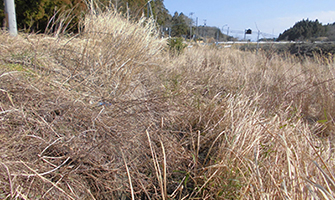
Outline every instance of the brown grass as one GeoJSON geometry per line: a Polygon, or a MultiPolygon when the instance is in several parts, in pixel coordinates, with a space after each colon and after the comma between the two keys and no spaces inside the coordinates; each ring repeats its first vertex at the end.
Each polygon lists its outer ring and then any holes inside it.
{"type": "Polygon", "coordinates": [[[84,32],[72,38],[21,34],[15,39],[1,31],[0,106],[0,198],[9,199],[258,199],[334,199],[335,195],[333,128],[334,104],[334,60],[333,56],[308,58],[302,61],[290,56],[285,57],[260,51],[257,55],[232,49],[218,49],[214,47],[191,47],[178,57],[169,57],[164,48],[166,41],[159,39],[151,21],[131,22],[112,12],[106,12],[98,15],[86,15],[84,32]]]}

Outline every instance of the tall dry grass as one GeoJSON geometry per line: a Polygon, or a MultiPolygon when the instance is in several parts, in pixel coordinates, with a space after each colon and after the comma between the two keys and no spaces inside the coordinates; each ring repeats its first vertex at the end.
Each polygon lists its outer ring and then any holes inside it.
{"type": "Polygon", "coordinates": [[[334,98],[334,57],[330,55],[319,57],[301,59],[262,52],[256,53],[210,47],[191,47],[178,57],[171,57],[164,51],[165,41],[159,39],[152,21],[131,22],[110,11],[88,14],[85,19],[85,31],[74,37],[55,37],[21,34],[14,39],[3,31],[0,37],[2,48],[0,55],[1,64],[0,73],[0,137],[1,141],[0,152],[0,198],[9,199],[217,199],[333,199],[335,194],[333,134],[334,98]]]}
{"type": "Polygon", "coordinates": [[[121,16],[111,11],[106,11],[97,15],[94,13],[86,15],[84,22],[84,30],[78,37],[68,41],[62,48],[55,50],[57,61],[61,63],[63,67],[62,71],[67,71],[66,75],[69,77],[67,81],[76,81],[80,91],[86,91],[89,96],[95,96],[101,98],[113,98],[119,96],[127,91],[130,91],[140,84],[141,78],[137,77],[144,71],[149,68],[155,67],[157,54],[163,49],[164,41],[158,38],[158,33],[155,26],[154,21],[143,18],[137,22],[131,22],[125,19],[121,16]]]}
{"type": "MultiPolygon", "coordinates": [[[[165,69],[171,81],[167,88],[171,93],[178,92],[175,96],[182,97],[187,114],[182,113],[176,126],[169,128],[187,130],[182,140],[191,141],[193,153],[198,164],[198,170],[193,171],[194,183],[200,191],[191,193],[191,198],[201,194],[201,198],[217,198],[230,199],[241,198],[270,199],[277,198],[300,199],[318,197],[330,199],[334,196],[333,174],[334,170],[333,149],[333,100],[334,62],[321,63],[317,57],[315,60],[307,59],[301,62],[296,58],[290,56],[268,55],[265,51],[258,55],[252,53],[229,50],[206,49],[198,48],[187,52],[165,69]]],[[[178,98],[175,102],[182,101],[178,98]]]]}

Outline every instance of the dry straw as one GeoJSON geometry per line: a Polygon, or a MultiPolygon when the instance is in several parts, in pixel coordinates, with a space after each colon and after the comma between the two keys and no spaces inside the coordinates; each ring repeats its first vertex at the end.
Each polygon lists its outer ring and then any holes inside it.
{"type": "Polygon", "coordinates": [[[111,11],[86,14],[84,31],[74,37],[50,37],[46,35],[21,34],[15,39],[2,31],[0,38],[2,49],[0,53],[0,141],[0,198],[7,199],[222,199],[335,199],[333,127],[334,105],[334,59],[327,55],[327,59],[321,57],[298,59],[294,57],[263,52],[244,52],[234,49],[221,49],[214,47],[193,46],[177,57],[171,57],[162,52],[166,41],[159,39],[153,21],[142,19],[138,22],[132,22],[111,11]]]}

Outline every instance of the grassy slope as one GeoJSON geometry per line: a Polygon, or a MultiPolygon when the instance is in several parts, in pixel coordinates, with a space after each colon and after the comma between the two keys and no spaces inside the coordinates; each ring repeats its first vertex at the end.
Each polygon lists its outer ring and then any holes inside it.
{"type": "Polygon", "coordinates": [[[204,199],[208,198],[223,199],[276,199],[281,198],[304,199],[313,197],[334,198],[334,159],[332,142],[334,107],[334,57],[300,60],[288,56],[284,58],[261,52],[257,56],[253,53],[227,49],[217,49],[210,47],[195,47],[188,49],[179,57],[169,56],[164,47],[166,42],[158,38],[152,23],[131,23],[112,13],[105,13],[94,17],[87,16],[85,25],[86,31],[76,38],[56,38],[40,35],[21,35],[13,39],[2,31],[0,38],[2,46],[1,52],[0,85],[0,163],[0,198],[44,199],[115,199],[129,197],[148,199],[204,199]]]}

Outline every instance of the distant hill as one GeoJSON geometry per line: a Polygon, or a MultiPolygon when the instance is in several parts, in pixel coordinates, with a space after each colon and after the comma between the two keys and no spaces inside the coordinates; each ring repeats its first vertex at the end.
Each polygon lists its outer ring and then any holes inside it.
{"type": "Polygon", "coordinates": [[[335,23],[331,24],[323,25],[316,19],[315,21],[303,19],[295,24],[294,26],[289,29],[285,30],[282,34],[280,34],[277,40],[279,41],[283,40],[294,41],[319,40],[335,40],[335,35],[334,37],[335,29],[335,23]]]}
{"type": "Polygon", "coordinates": [[[214,40],[219,39],[219,41],[231,41],[236,40],[234,37],[227,35],[223,33],[222,32],[218,27],[210,26],[205,26],[201,25],[203,26],[198,26],[194,32],[196,35],[197,39],[203,39],[214,40]]]}

